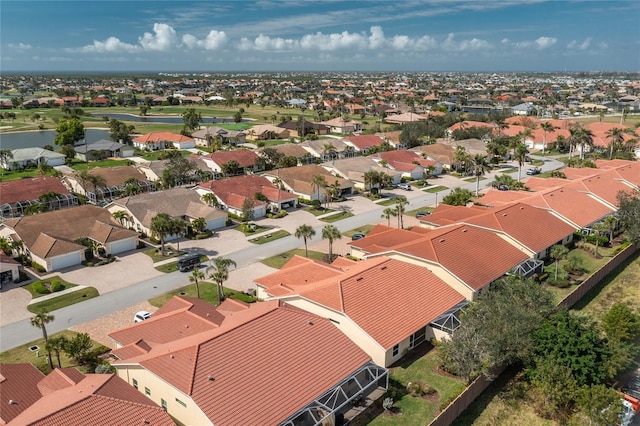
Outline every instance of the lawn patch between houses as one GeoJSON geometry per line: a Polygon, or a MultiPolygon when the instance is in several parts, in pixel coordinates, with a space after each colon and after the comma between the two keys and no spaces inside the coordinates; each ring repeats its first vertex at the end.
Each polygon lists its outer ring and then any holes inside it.
{"type": "Polygon", "coordinates": [[[99,296],[99,293],[97,289],[93,287],[85,287],[85,288],[68,293],[46,300],[28,305],[27,308],[31,313],[52,312],[59,309],[99,296]]]}

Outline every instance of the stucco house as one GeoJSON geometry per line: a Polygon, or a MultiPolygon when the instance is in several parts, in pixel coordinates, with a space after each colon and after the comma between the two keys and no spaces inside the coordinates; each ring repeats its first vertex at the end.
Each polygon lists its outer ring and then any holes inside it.
{"type": "Polygon", "coordinates": [[[379,166],[377,162],[370,158],[364,157],[354,157],[323,163],[321,166],[335,175],[343,176],[352,181],[355,186],[361,189],[365,189],[365,184],[364,179],[365,173],[371,170],[375,170],[388,175],[391,179],[391,184],[396,184],[401,183],[402,173],[388,168],[379,166]]]}
{"type": "Polygon", "coordinates": [[[41,164],[45,164],[51,167],[65,165],[66,155],[41,148],[35,147],[33,148],[23,148],[11,150],[12,158],[9,158],[6,162],[0,163],[0,167],[9,170],[19,170],[30,167],[37,167],[41,164]]]}
{"type": "Polygon", "coordinates": [[[74,146],[74,149],[76,153],[76,158],[80,159],[83,161],[92,161],[101,160],[109,157],[120,158],[128,158],[135,155],[135,150],[132,146],[103,139],[94,143],[82,145],[74,146]]]}
{"type": "MultiPolygon", "coordinates": [[[[123,210],[126,214],[123,224],[151,236],[151,221],[158,213],[165,213],[174,218],[181,218],[189,223],[198,218],[204,218],[206,223],[206,229],[212,230],[224,227],[228,216],[226,212],[209,206],[202,201],[200,196],[197,192],[184,188],[174,188],[168,190],[142,194],[118,199],[107,205],[106,209],[112,214],[123,210]]],[[[176,239],[176,235],[169,235],[164,240],[176,239]]]]}
{"type": "Polygon", "coordinates": [[[4,285],[18,280],[20,272],[21,266],[17,261],[10,256],[6,254],[0,249],[0,289],[4,285]]]}
{"type": "Polygon", "coordinates": [[[276,301],[248,304],[227,298],[218,308],[199,299],[174,297],[146,321],[111,334],[119,347],[112,352],[119,359],[112,363],[117,370],[117,374],[156,403],[162,405],[178,423],[188,425],[300,425],[342,419],[352,406],[355,399],[370,400],[383,394],[387,386],[387,370],[374,364],[369,356],[350,340],[329,320],[276,301]]]}
{"type": "Polygon", "coordinates": [[[425,175],[425,171],[433,175],[437,175],[442,172],[442,168],[441,164],[432,160],[425,159],[414,151],[404,150],[394,150],[392,151],[386,151],[377,153],[371,156],[378,164],[391,169],[402,173],[402,177],[415,180],[422,179],[425,175]]]}
{"type": "Polygon", "coordinates": [[[190,137],[170,132],[152,132],[147,134],[141,135],[133,139],[133,146],[140,149],[147,150],[161,150],[170,147],[181,149],[195,148],[195,140],[190,137]]]}
{"type": "Polygon", "coordinates": [[[231,144],[235,145],[247,142],[246,141],[246,133],[242,131],[229,130],[214,126],[203,128],[192,133],[192,137],[194,138],[196,147],[197,146],[209,147],[217,139],[223,144],[231,144]]]}
{"type": "Polygon", "coordinates": [[[224,165],[233,161],[237,162],[238,169],[231,175],[255,173],[263,170],[263,168],[260,157],[253,151],[246,149],[236,149],[238,150],[224,151],[216,151],[210,154],[201,156],[201,158],[214,173],[224,173],[223,168],[224,165]]]}
{"type": "Polygon", "coordinates": [[[4,181],[0,183],[0,219],[4,219],[22,216],[28,213],[32,213],[31,209],[39,205],[44,204],[47,210],[54,210],[68,207],[77,206],[79,202],[77,197],[71,193],[62,183],[60,179],[55,177],[45,176],[46,177],[25,178],[18,180],[4,181]]]}
{"type": "Polygon", "coordinates": [[[371,357],[376,364],[387,367],[402,358],[408,351],[433,338],[445,339],[450,331],[437,321],[454,308],[459,308],[464,301],[464,297],[426,268],[407,262],[392,259],[383,256],[359,262],[339,258],[330,265],[300,256],[295,256],[278,271],[255,280],[258,297],[268,300],[278,300],[328,319],[371,357]]]}
{"type": "Polygon", "coordinates": [[[6,220],[0,227],[0,235],[13,241],[19,240],[23,242],[25,252],[32,260],[40,265],[48,272],[80,264],[85,260],[85,251],[87,247],[77,242],[80,239],[87,238],[93,241],[103,248],[106,254],[117,254],[136,249],[138,241],[138,233],[124,227],[114,219],[109,211],[90,205],[85,205],[68,209],[49,212],[6,220]]]}
{"type": "Polygon", "coordinates": [[[312,164],[295,167],[272,170],[262,174],[272,182],[279,181],[283,188],[301,198],[308,200],[318,200],[323,201],[325,196],[324,188],[319,188],[313,182],[315,176],[322,176],[329,186],[338,182],[341,189],[341,195],[344,196],[353,194],[354,184],[350,181],[332,174],[324,168],[318,165],[312,164]]]}

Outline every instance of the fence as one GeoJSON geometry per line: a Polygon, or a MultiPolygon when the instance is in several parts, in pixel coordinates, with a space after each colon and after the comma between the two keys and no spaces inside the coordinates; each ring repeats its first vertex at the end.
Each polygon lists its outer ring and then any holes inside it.
{"type": "MultiPolygon", "coordinates": [[[[571,307],[599,283],[600,281],[637,251],[639,247],[631,245],[621,251],[608,262],[589,276],[574,290],[557,304],[568,309],[571,307]]],[[[482,375],[476,379],[431,422],[428,426],[449,426],[489,385],[493,382],[482,375]]],[[[493,377],[497,377],[506,369],[503,367],[494,372],[493,377]]]]}

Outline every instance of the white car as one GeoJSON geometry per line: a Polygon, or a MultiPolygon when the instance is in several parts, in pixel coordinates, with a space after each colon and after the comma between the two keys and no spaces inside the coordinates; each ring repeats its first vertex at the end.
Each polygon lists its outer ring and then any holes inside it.
{"type": "Polygon", "coordinates": [[[152,314],[146,311],[138,311],[134,316],[134,322],[137,323],[144,321],[148,319],[152,316],[152,314]]]}
{"type": "Polygon", "coordinates": [[[410,184],[406,183],[400,183],[399,185],[398,183],[398,188],[408,191],[411,191],[412,189],[410,184]]]}

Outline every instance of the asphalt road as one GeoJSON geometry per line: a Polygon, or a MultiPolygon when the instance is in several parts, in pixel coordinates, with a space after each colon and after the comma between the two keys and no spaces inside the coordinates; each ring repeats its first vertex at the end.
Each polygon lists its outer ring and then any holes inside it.
{"type": "MultiPolygon", "coordinates": [[[[94,320],[112,312],[123,309],[156,296],[184,286],[184,273],[174,272],[141,282],[53,312],[55,320],[47,325],[47,333],[52,334],[86,322],[94,320]]],[[[225,256],[235,261],[238,267],[246,266],[277,254],[303,246],[303,240],[290,236],[263,245],[255,245],[248,249],[238,251],[225,256]]],[[[0,327],[0,352],[37,340],[42,336],[41,330],[31,326],[29,319],[0,327]]],[[[342,232],[380,221],[385,206],[338,221],[333,224],[342,232]]],[[[427,206],[433,206],[443,198],[450,190],[437,193],[428,193],[412,199],[406,207],[407,211],[427,206]]],[[[561,168],[563,163],[547,158],[542,168],[543,172],[561,168]]],[[[308,242],[321,240],[322,226],[317,226],[315,238],[308,242]]],[[[475,192],[475,181],[460,186],[475,192]]],[[[485,188],[490,184],[491,179],[480,181],[480,189],[485,188]]]]}

